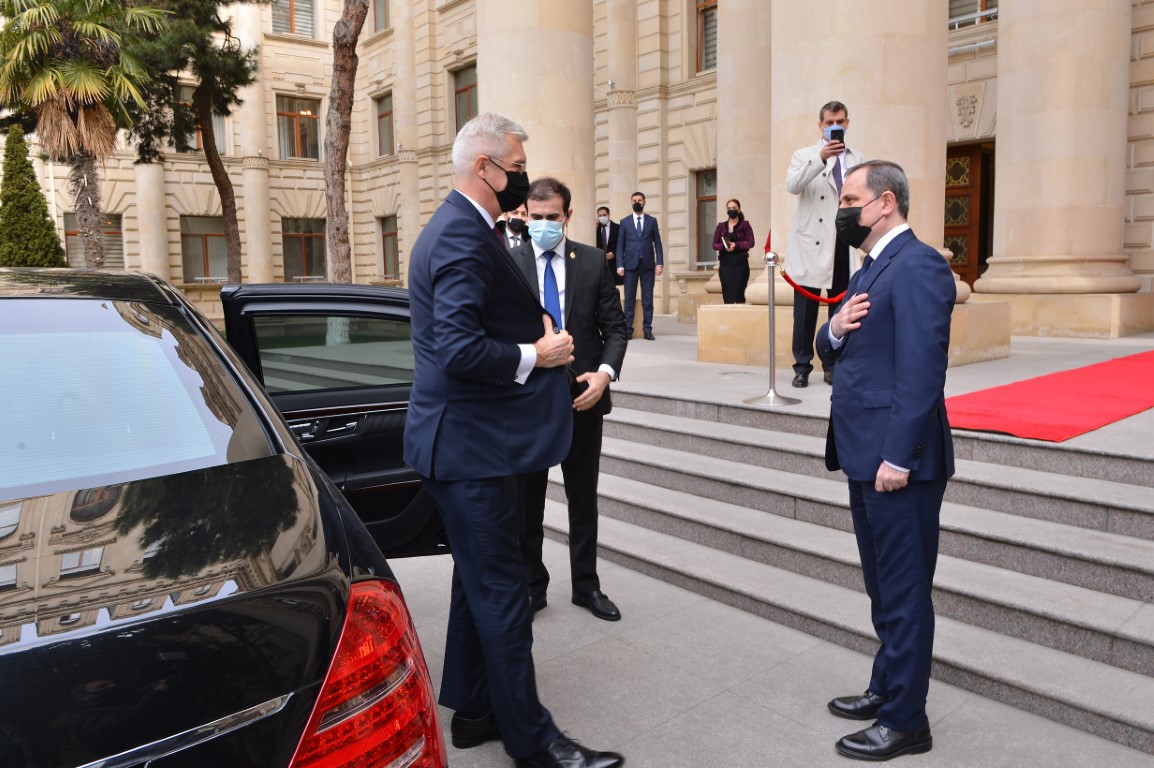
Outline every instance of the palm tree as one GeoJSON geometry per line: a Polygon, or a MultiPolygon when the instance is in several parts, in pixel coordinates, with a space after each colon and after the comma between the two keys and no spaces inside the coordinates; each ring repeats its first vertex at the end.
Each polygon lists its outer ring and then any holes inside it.
{"type": "Polygon", "coordinates": [[[102,216],[96,161],[106,159],[115,148],[118,129],[129,122],[124,103],[144,100],[140,88],[150,77],[130,51],[136,40],[159,31],[165,22],[164,12],[151,7],[138,7],[116,0],[0,0],[0,18],[4,19],[0,34],[0,106],[18,112],[32,112],[36,117],[37,135],[44,152],[70,165],[69,180],[87,267],[103,267],[102,216]]]}

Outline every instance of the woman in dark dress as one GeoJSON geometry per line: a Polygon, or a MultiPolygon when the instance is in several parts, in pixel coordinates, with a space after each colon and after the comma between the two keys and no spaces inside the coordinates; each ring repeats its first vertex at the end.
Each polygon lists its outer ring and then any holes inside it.
{"type": "Polygon", "coordinates": [[[722,286],[724,304],[745,303],[745,290],[750,276],[749,251],[755,244],[753,230],[741,211],[741,202],[733,198],[726,202],[727,218],[718,224],[714,232],[713,247],[718,252],[719,262],[719,275],[722,286]]]}

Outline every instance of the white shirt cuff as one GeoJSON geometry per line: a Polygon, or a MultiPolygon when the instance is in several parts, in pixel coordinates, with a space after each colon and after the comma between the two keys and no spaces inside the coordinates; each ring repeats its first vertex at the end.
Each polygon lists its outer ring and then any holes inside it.
{"type": "Polygon", "coordinates": [[[607,373],[610,377],[610,381],[616,381],[617,377],[615,370],[607,364],[600,364],[597,372],[603,372],[607,373]]]}
{"type": "Polygon", "coordinates": [[[839,349],[845,339],[838,339],[834,334],[831,326],[827,330],[827,336],[830,342],[833,349],[839,349]]]}
{"type": "Polygon", "coordinates": [[[524,384],[527,380],[528,376],[536,365],[537,357],[535,346],[531,344],[518,344],[521,354],[521,361],[518,367],[514,381],[519,384],[524,384]]]}

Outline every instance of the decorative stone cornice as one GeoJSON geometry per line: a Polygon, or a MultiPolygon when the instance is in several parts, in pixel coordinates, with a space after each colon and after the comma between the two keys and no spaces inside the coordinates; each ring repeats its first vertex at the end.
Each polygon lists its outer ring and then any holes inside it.
{"type": "Polygon", "coordinates": [[[267,171],[269,167],[269,160],[262,156],[247,156],[243,158],[243,168],[251,168],[262,169],[267,171]]]}
{"type": "Polygon", "coordinates": [[[614,90],[607,93],[607,106],[611,107],[630,106],[636,106],[636,100],[635,91],[631,90],[614,90]]]}

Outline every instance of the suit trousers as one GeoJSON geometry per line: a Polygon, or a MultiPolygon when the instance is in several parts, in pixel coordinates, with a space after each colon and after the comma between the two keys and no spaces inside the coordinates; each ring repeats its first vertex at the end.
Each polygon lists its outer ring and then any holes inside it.
{"type": "Polygon", "coordinates": [[[871,619],[880,642],[873,664],[869,690],[886,699],[878,714],[878,722],[897,731],[913,731],[927,722],[925,710],[931,666],[935,623],[931,592],[938,551],[940,509],[946,486],[946,479],[931,481],[911,481],[905,488],[892,492],[876,492],[873,481],[849,481],[850,505],[866,590],[871,602],[871,619]]]}
{"type": "MultiPolygon", "coordinates": [[[[794,291],[792,349],[795,361],[793,368],[795,374],[809,374],[813,369],[812,361],[814,357],[814,339],[817,326],[819,303],[794,291]]],[[[827,292],[827,297],[833,297],[845,291],[849,280],[849,248],[839,238],[835,246],[834,270],[831,287],[827,292]]],[[[827,317],[831,319],[839,304],[828,304],[827,317]]],[[[821,289],[816,287],[803,286],[806,290],[815,295],[821,295],[821,289]]]]}
{"type": "Polygon", "coordinates": [[[509,756],[522,759],[547,746],[560,732],[538,698],[532,653],[533,636],[527,594],[527,573],[521,553],[520,483],[516,478],[498,477],[472,480],[441,481],[423,478],[423,484],[441,512],[454,563],[443,675],[439,703],[454,711],[481,712],[492,709],[509,756]]]}
{"type": "MultiPolygon", "coordinates": [[[[598,526],[597,494],[602,443],[603,415],[590,411],[574,412],[573,436],[570,451],[561,466],[568,505],[569,541],[572,593],[576,595],[586,595],[601,588],[596,569],[598,526]]],[[[535,596],[545,596],[550,578],[542,558],[544,509],[548,479],[548,469],[525,476],[525,525],[524,556],[529,568],[529,594],[535,596]]]]}
{"type": "Polygon", "coordinates": [[[637,296],[637,287],[640,282],[642,308],[643,312],[643,331],[649,334],[652,330],[653,304],[653,297],[655,278],[655,269],[639,266],[638,270],[626,270],[624,278],[624,311],[628,334],[632,337],[634,330],[634,312],[637,296]]]}

